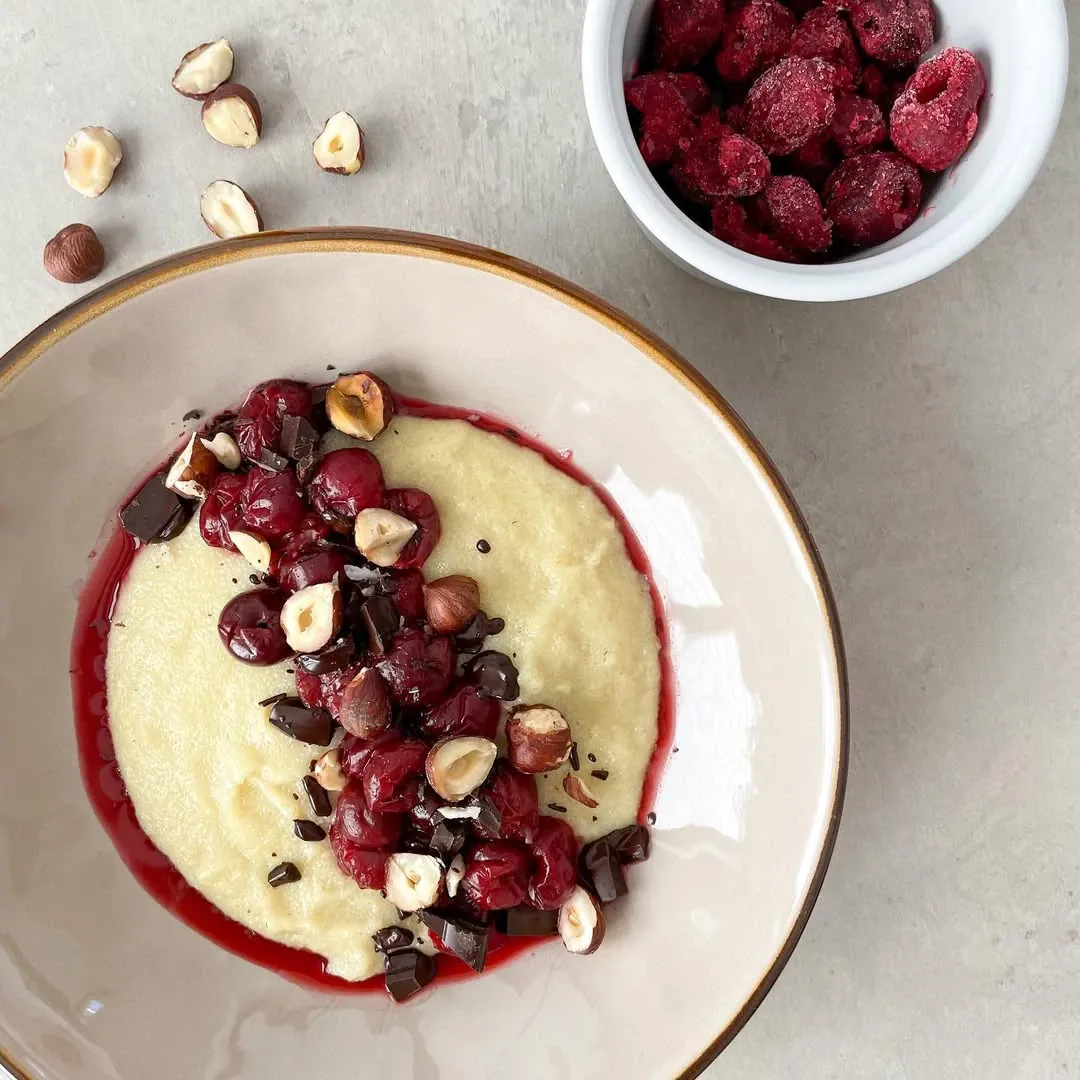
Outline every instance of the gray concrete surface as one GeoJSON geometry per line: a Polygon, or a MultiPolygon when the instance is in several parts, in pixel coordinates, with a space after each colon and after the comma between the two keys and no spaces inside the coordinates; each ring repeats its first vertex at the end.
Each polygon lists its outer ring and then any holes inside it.
{"type": "Polygon", "coordinates": [[[394,0],[156,4],[128,1],[6,0],[0,7],[0,86],[7,157],[0,172],[0,351],[82,290],[53,283],[40,268],[42,244],[62,225],[78,219],[98,227],[110,253],[105,279],[208,238],[196,210],[201,187],[220,175],[239,181],[260,201],[268,227],[369,223],[449,234],[529,258],[598,292],[667,338],[709,376],[758,434],[791,484],[816,534],[835,585],[850,654],[853,738],[848,804],[832,870],[804,939],[775,990],[709,1075],[754,1080],[1080,1077],[1080,633],[1080,448],[1080,252],[1080,103],[1074,83],[1051,159],[1020,208],[982,248],[933,280],[881,299],[816,308],[715,291],[672,268],[637,231],[609,182],[591,141],[579,86],[580,0],[394,0]],[[202,132],[196,109],[167,84],[179,56],[194,43],[224,32],[239,51],[237,75],[260,95],[267,125],[263,143],[249,154],[217,146],[202,132]],[[105,123],[122,136],[127,160],[111,191],[94,203],[73,194],[61,179],[60,149],[75,127],[105,123]],[[368,133],[369,167],[353,182],[319,174],[308,149],[323,119],[338,108],[354,109],[368,133]]]}

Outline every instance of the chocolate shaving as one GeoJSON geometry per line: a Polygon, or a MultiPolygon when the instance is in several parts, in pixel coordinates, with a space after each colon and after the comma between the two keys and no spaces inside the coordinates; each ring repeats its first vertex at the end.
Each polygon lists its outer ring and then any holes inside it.
{"type": "Polygon", "coordinates": [[[587,757],[590,762],[595,763],[598,761],[594,753],[588,753],[587,757]]]}
{"type": "Polygon", "coordinates": [[[445,863],[449,863],[464,847],[467,836],[467,825],[463,822],[449,822],[441,819],[434,827],[429,844],[430,851],[438,857],[445,863]]]}
{"type": "Polygon", "coordinates": [[[375,949],[386,956],[411,946],[414,940],[414,934],[406,928],[397,926],[391,926],[376,931],[373,935],[375,949]]]}
{"type": "Polygon", "coordinates": [[[403,949],[390,954],[386,959],[386,988],[395,1001],[402,1001],[417,993],[435,977],[435,965],[433,957],[412,949],[403,949]]]}
{"type": "Polygon", "coordinates": [[[306,775],[302,781],[313,814],[318,817],[329,817],[332,809],[329,794],[318,782],[314,776],[306,775]]]}
{"type": "Polygon", "coordinates": [[[516,699],[519,695],[518,671],[510,658],[503,653],[488,649],[474,657],[467,666],[467,672],[477,686],[482,696],[508,701],[516,699]]]}
{"type": "Polygon", "coordinates": [[[290,737],[312,745],[328,746],[331,741],[335,724],[331,715],[326,709],[316,707],[312,708],[305,706],[299,698],[285,698],[272,706],[269,719],[271,724],[290,737]]]}
{"type": "Polygon", "coordinates": [[[201,419],[203,415],[202,409],[194,408],[185,413],[182,418],[182,421],[186,422],[201,419]]]}
{"type": "Polygon", "coordinates": [[[298,868],[292,862],[284,862],[275,866],[269,871],[267,880],[271,887],[276,888],[282,885],[296,882],[301,880],[301,874],[298,868]]]}
{"type": "Polygon", "coordinates": [[[490,931],[489,927],[472,921],[455,913],[426,909],[419,912],[420,918],[441,941],[445,948],[465,962],[468,966],[478,973],[483,971],[486,961],[490,931]]]}
{"type": "Polygon", "coordinates": [[[619,855],[607,838],[602,838],[584,846],[579,859],[579,870],[583,885],[603,903],[608,903],[627,893],[628,889],[619,855]]]}
{"type": "Polygon", "coordinates": [[[298,654],[297,659],[297,666],[307,674],[320,675],[343,669],[351,664],[356,654],[356,645],[350,637],[342,637],[333,642],[316,654],[298,654]]]}
{"type": "Polygon", "coordinates": [[[602,781],[608,780],[610,774],[608,769],[602,769],[591,770],[590,775],[596,779],[602,781]]]}
{"type": "Polygon", "coordinates": [[[571,744],[569,755],[569,761],[572,771],[578,771],[580,767],[580,762],[577,745],[576,741],[571,744]]]}
{"type": "Polygon", "coordinates": [[[264,699],[258,702],[259,707],[264,707],[272,705],[287,698],[288,694],[286,692],[282,692],[264,699]]]}
{"type": "Polygon", "coordinates": [[[262,577],[258,574],[252,572],[249,576],[249,581],[254,585],[258,585],[262,584],[262,577]]]}
{"type": "Polygon", "coordinates": [[[307,842],[316,842],[324,840],[327,834],[324,828],[316,822],[297,818],[294,822],[294,833],[300,839],[307,842]]]}
{"type": "Polygon", "coordinates": [[[289,460],[285,456],[274,451],[268,448],[264,448],[260,453],[255,463],[273,472],[280,473],[289,468],[289,460]]]}
{"type": "Polygon", "coordinates": [[[552,802],[547,804],[547,807],[552,810],[564,814],[568,812],[568,808],[564,805],[552,802]]]}
{"type": "Polygon", "coordinates": [[[305,418],[289,414],[284,417],[282,423],[282,432],[279,444],[282,453],[294,461],[302,461],[316,454],[319,438],[314,426],[305,418]]]}
{"type": "Polygon", "coordinates": [[[389,647],[391,639],[399,628],[400,618],[396,607],[390,597],[379,595],[366,598],[360,608],[360,618],[366,630],[371,651],[377,655],[384,655],[389,647]]]}
{"type": "Polygon", "coordinates": [[[480,807],[480,813],[474,821],[473,827],[479,835],[497,837],[501,831],[501,813],[492,801],[485,795],[472,795],[468,801],[468,805],[475,805],[480,807]]]}
{"type": "Polygon", "coordinates": [[[491,544],[485,539],[479,539],[476,544],[476,548],[480,554],[488,554],[491,550],[491,544]]]}
{"type": "Polygon", "coordinates": [[[495,926],[498,931],[508,936],[525,936],[529,937],[548,936],[558,933],[558,911],[542,911],[527,905],[522,905],[518,907],[496,911],[495,916],[495,926]]]}
{"type": "Polygon", "coordinates": [[[646,821],[649,826],[654,825],[656,821],[656,814],[653,812],[649,812],[646,817],[646,821]]]}
{"type": "Polygon", "coordinates": [[[166,472],[161,472],[152,476],[120,512],[120,521],[125,531],[145,543],[159,543],[171,540],[181,533],[194,512],[195,504],[171,491],[165,486],[166,472]]]}

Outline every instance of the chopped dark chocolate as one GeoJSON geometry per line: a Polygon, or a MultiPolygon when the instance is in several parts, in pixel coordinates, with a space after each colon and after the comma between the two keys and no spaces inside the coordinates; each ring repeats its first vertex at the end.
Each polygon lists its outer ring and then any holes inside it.
{"type": "Polygon", "coordinates": [[[120,513],[121,526],[132,536],[146,543],[158,543],[170,540],[181,533],[194,512],[195,504],[171,491],[165,486],[166,472],[161,472],[150,478],[120,513]]]}
{"type": "Polygon", "coordinates": [[[296,464],[296,473],[298,482],[305,487],[311,479],[320,460],[318,453],[313,453],[298,460],[296,464]]]}
{"type": "Polygon", "coordinates": [[[490,931],[489,927],[472,921],[454,912],[426,909],[419,912],[420,918],[439,939],[447,950],[457,956],[478,973],[483,971],[486,961],[490,931]]]}
{"type": "Polygon", "coordinates": [[[433,830],[429,845],[430,851],[437,856],[446,864],[464,848],[467,835],[467,823],[463,821],[450,822],[445,820],[438,820],[433,830]]]}
{"type": "Polygon", "coordinates": [[[329,817],[332,809],[329,794],[318,782],[314,776],[308,775],[303,778],[302,783],[308,798],[313,814],[318,817],[329,817]]]}
{"type": "Polygon", "coordinates": [[[650,848],[650,832],[644,825],[635,824],[610,832],[604,839],[609,842],[616,852],[621,863],[625,865],[642,862],[648,859],[650,848]]]}
{"type": "Polygon", "coordinates": [[[269,872],[267,880],[271,887],[276,888],[282,885],[299,881],[302,877],[299,870],[292,862],[283,862],[273,867],[269,872]]]}
{"type": "Polygon", "coordinates": [[[289,696],[286,692],[282,692],[264,699],[258,702],[260,707],[264,707],[272,705],[287,698],[289,696]]]}
{"type": "Polygon", "coordinates": [[[491,544],[485,539],[479,539],[476,544],[476,548],[480,554],[488,554],[491,550],[491,544]]]}
{"type": "Polygon", "coordinates": [[[331,741],[335,725],[331,714],[325,709],[317,707],[311,708],[305,706],[299,698],[289,697],[275,703],[272,708],[269,719],[271,724],[290,737],[309,744],[324,746],[328,746],[331,741]]]}
{"type": "Polygon", "coordinates": [[[300,839],[307,842],[316,842],[324,840],[327,836],[325,829],[317,823],[309,820],[297,819],[294,822],[294,833],[300,839]]]}
{"type": "Polygon", "coordinates": [[[299,654],[296,659],[298,667],[307,674],[320,675],[343,669],[351,664],[356,654],[356,645],[352,638],[342,637],[328,645],[318,653],[308,654],[299,654]]]}
{"type": "Polygon", "coordinates": [[[284,456],[268,448],[263,448],[256,460],[256,464],[276,473],[280,473],[289,468],[289,459],[284,456]]]}
{"type": "Polygon", "coordinates": [[[371,651],[377,655],[383,655],[388,650],[391,639],[399,628],[400,618],[394,602],[387,596],[375,595],[365,599],[360,608],[360,616],[367,633],[371,651]]]}
{"type": "Polygon", "coordinates": [[[508,701],[517,699],[519,695],[518,672],[510,658],[503,653],[492,650],[486,650],[473,658],[467,666],[467,672],[477,686],[482,696],[508,701]]]}
{"type": "Polygon", "coordinates": [[[472,795],[468,801],[468,805],[480,806],[480,813],[475,819],[475,827],[481,835],[499,835],[501,831],[501,813],[494,803],[485,795],[472,795]]]}
{"type": "Polygon", "coordinates": [[[435,973],[434,958],[413,949],[403,949],[391,953],[386,959],[386,988],[395,1001],[402,1001],[417,993],[433,980],[435,973]]]}
{"type": "Polygon", "coordinates": [[[398,926],[390,926],[377,931],[372,935],[376,951],[387,956],[395,952],[410,947],[414,940],[414,934],[406,928],[398,926]]]}
{"type": "Polygon", "coordinates": [[[619,855],[607,838],[601,838],[584,846],[580,856],[579,867],[583,884],[603,903],[608,903],[627,893],[628,890],[619,855]]]}
{"type": "Polygon", "coordinates": [[[484,612],[480,611],[460,633],[455,636],[455,645],[460,656],[478,652],[482,648],[486,637],[500,633],[505,627],[505,621],[500,618],[489,619],[484,612]]]}
{"type": "Polygon", "coordinates": [[[495,912],[495,928],[507,936],[525,936],[532,937],[553,935],[558,932],[558,910],[539,910],[528,905],[523,905],[516,907],[495,912]]]}
{"type": "Polygon", "coordinates": [[[589,761],[596,764],[597,760],[596,755],[590,752],[587,756],[589,761]]]}
{"type": "Polygon", "coordinates": [[[195,408],[190,410],[183,415],[182,420],[185,422],[201,419],[203,415],[202,409],[195,408]]]}
{"type": "Polygon", "coordinates": [[[597,769],[595,770],[591,770],[590,775],[596,779],[602,781],[608,780],[610,774],[608,769],[597,769]]]}
{"type": "Polygon", "coordinates": [[[576,741],[572,742],[569,754],[569,761],[572,771],[578,771],[580,767],[580,762],[577,745],[576,741]]]}
{"type": "Polygon", "coordinates": [[[319,438],[314,426],[305,418],[291,414],[284,416],[282,424],[282,432],[279,444],[282,453],[294,461],[301,461],[313,455],[317,449],[319,438]]]}
{"type": "Polygon", "coordinates": [[[547,804],[548,808],[556,812],[564,814],[568,812],[568,808],[564,805],[552,802],[547,804]]]}

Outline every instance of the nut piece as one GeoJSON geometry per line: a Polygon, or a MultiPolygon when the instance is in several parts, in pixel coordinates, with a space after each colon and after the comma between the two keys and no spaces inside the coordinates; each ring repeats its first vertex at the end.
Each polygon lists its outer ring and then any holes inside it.
{"type": "Polygon", "coordinates": [[[371,562],[380,567],[391,567],[417,530],[416,524],[401,516],[383,508],[369,508],[361,511],[357,516],[354,528],[354,542],[359,552],[371,562]]]}
{"type": "Polygon", "coordinates": [[[359,738],[370,739],[387,728],[391,718],[391,706],[388,689],[382,675],[375,668],[363,668],[347,685],[342,693],[339,721],[346,732],[359,738]]]}
{"type": "Polygon", "coordinates": [[[222,466],[230,471],[238,469],[242,462],[242,456],[237,444],[231,435],[224,431],[220,431],[211,439],[200,439],[203,443],[214,455],[222,466]]]}
{"type": "Polygon", "coordinates": [[[463,575],[451,575],[436,580],[423,587],[424,604],[428,622],[437,633],[449,635],[459,633],[469,624],[479,611],[479,585],[473,578],[463,575]]]}
{"type": "Polygon", "coordinates": [[[217,474],[220,466],[217,458],[198,434],[193,433],[182,451],[170,468],[166,477],[166,487],[178,494],[190,499],[201,499],[205,497],[217,474]]]}
{"type": "Polygon", "coordinates": [[[258,142],[262,125],[261,111],[256,98],[248,88],[236,83],[223,83],[204,100],[201,112],[203,126],[211,137],[223,145],[240,148],[251,148],[258,142]]]}
{"type": "Polygon", "coordinates": [[[87,197],[98,197],[107,189],[122,158],[122,151],[120,143],[116,136],[106,128],[98,126],[82,127],[69,139],[64,150],[64,175],[67,182],[75,191],[87,197]]]}
{"type": "Polygon", "coordinates": [[[460,882],[464,876],[465,870],[465,862],[462,855],[458,854],[452,861],[446,871],[445,878],[445,883],[447,895],[452,899],[456,896],[460,882]]]}
{"type": "Polygon", "coordinates": [[[514,768],[523,773],[534,774],[551,771],[563,764],[569,756],[572,744],[571,730],[566,720],[558,710],[546,705],[529,705],[516,708],[506,722],[506,732],[509,759],[514,768]]]}
{"type": "Polygon", "coordinates": [[[271,559],[271,547],[266,540],[256,535],[241,531],[228,531],[228,538],[241,554],[256,570],[265,573],[269,570],[271,559]]]}
{"type": "Polygon", "coordinates": [[[569,773],[563,779],[562,786],[565,792],[574,800],[589,808],[596,808],[599,803],[584,782],[576,775],[569,773]]]}
{"type": "Polygon", "coordinates": [[[598,902],[588,891],[579,885],[575,887],[569,898],[560,906],[558,918],[558,929],[564,945],[569,952],[580,955],[587,955],[595,952],[603,940],[605,932],[605,918],[598,902]]]}
{"type": "Polygon", "coordinates": [[[263,229],[263,223],[258,208],[250,197],[239,185],[227,180],[214,180],[203,192],[200,201],[200,212],[205,224],[215,236],[224,239],[257,233],[263,229]]]}
{"type": "Polygon", "coordinates": [[[44,269],[55,279],[65,283],[83,283],[96,277],[104,265],[104,250],[96,233],[90,226],[83,224],[72,224],[61,229],[46,245],[43,256],[44,269]]]}
{"type": "Polygon", "coordinates": [[[342,619],[342,601],[336,575],[334,581],[308,586],[295,592],[287,599],[281,611],[280,622],[290,649],[300,653],[313,653],[324,647],[336,634],[340,628],[342,619]]]}
{"type": "Polygon", "coordinates": [[[387,859],[385,895],[387,899],[402,911],[416,911],[433,905],[437,899],[443,882],[443,871],[438,859],[430,855],[407,852],[392,855],[387,859]]]}
{"type": "Polygon", "coordinates": [[[312,774],[321,787],[328,791],[340,791],[347,787],[348,779],[341,768],[339,751],[336,747],[323,754],[315,764],[312,774]]]}
{"type": "Polygon", "coordinates": [[[340,111],[327,120],[323,130],[313,143],[313,154],[319,167],[328,172],[345,175],[353,175],[362,168],[365,158],[364,136],[357,122],[348,112],[340,111]]]}
{"type": "Polygon", "coordinates": [[[428,783],[439,796],[451,802],[458,802],[479,788],[489,776],[497,754],[497,745],[489,739],[473,736],[443,738],[435,743],[428,752],[425,765],[425,772],[428,783]]]}
{"type": "Polygon", "coordinates": [[[203,43],[185,54],[172,78],[172,87],[185,97],[197,99],[204,98],[228,80],[232,73],[234,64],[234,55],[230,44],[224,37],[215,41],[203,43]]]}
{"type": "Polygon", "coordinates": [[[393,397],[387,385],[370,373],[362,372],[357,374],[340,376],[326,392],[325,404],[328,418],[333,426],[346,435],[368,441],[372,440],[383,431],[390,422],[394,409],[393,397]]]}

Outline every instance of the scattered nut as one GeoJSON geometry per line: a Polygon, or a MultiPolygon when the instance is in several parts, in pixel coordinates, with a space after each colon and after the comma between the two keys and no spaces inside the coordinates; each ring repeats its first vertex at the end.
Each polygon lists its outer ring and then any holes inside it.
{"type": "Polygon", "coordinates": [[[449,635],[459,633],[469,624],[479,611],[479,586],[473,578],[465,575],[451,575],[436,580],[423,587],[424,604],[428,622],[437,633],[449,635]]]}
{"type": "Polygon", "coordinates": [[[83,283],[96,277],[104,265],[104,250],[98,236],[90,226],[83,224],[72,224],[61,229],[45,246],[43,257],[44,268],[54,279],[66,283],[83,283]]]}
{"type": "Polygon", "coordinates": [[[370,739],[388,727],[391,719],[391,706],[389,694],[385,681],[375,668],[363,668],[347,685],[342,693],[339,722],[348,733],[363,739],[370,739]]]}
{"type": "Polygon", "coordinates": [[[569,773],[563,779],[562,786],[565,792],[574,800],[589,808],[596,808],[599,803],[583,781],[576,775],[569,773]]]}
{"type": "Polygon", "coordinates": [[[348,112],[340,111],[327,120],[323,130],[313,143],[313,154],[319,167],[328,172],[345,175],[353,175],[362,168],[365,158],[364,137],[358,123],[348,112]]]}
{"type": "Polygon", "coordinates": [[[178,494],[190,499],[204,499],[220,468],[217,458],[198,434],[193,433],[182,451],[170,468],[166,477],[166,487],[178,494]]]}
{"type": "Polygon", "coordinates": [[[98,126],[82,127],[69,139],[64,150],[64,175],[67,182],[75,191],[87,197],[98,197],[109,187],[115,171],[122,159],[122,151],[120,143],[116,136],[106,128],[98,126]]]}
{"type": "Polygon", "coordinates": [[[573,954],[586,955],[594,953],[603,940],[605,932],[605,918],[598,902],[588,891],[579,885],[575,887],[569,898],[560,906],[558,918],[558,929],[566,949],[573,954]]]}
{"type": "Polygon", "coordinates": [[[228,80],[232,74],[234,63],[234,55],[230,44],[224,37],[214,41],[201,44],[184,55],[172,78],[172,87],[185,97],[197,99],[204,98],[228,80]]]}
{"type": "Polygon", "coordinates": [[[321,787],[328,791],[342,791],[347,785],[348,779],[341,767],[339,750],[335,747],[323,754],[315,764],[312,774],[321,787]]]}
{"type": "Polygon", "coordinates": [[[429,855],[406,852],[392,855],[387,859],[385,894],[388,900],[402,911],[415,911],[434,905],[442,888],[443,872],[439,859],[429,855]]]}
{"type": "Polygon", "coordinates": [[[242,455],[236,442],[231,435],[224,431],[220,431],[208,440],[204,438],[201,440],[214,455],[222,466],[230,471],[238,469],[242,462],[242,455]]]}
{"type": "Polygon", "coordinates": [[[245,87],[236,83],[223,83],[204,100],[201,112],[203,126],[211,137],[223,145],[239,148],[251,148],[258,142],[261,132],[262,121],[260,107],[253,93],[245,87]]]}
{"type": "Polygon", "coordinates": [[[263,229],[263,223],[258,208],[250,197],[239,185],[227,180],[215,180],[203,191],[200,201],[200,212],[205,224],[215,236],[224,239],[256,233],[263,229]]]}
{"type": "Polygon", "coordinates": [[[349,436],[370,441],[382,432],[390,422],[394,409],[393,396],[384,382],[369,373],[363,372],[357,374],[341,376],[327,391],[325,401],[328,419],[336,429],[349,436]]]}
{"type": "Polygon", "coordinates": [[[336,634],[340,628],[342,619],[342,600],[336,577],[333,581],[305,587],[290,595],[281,610],[280,621],[289,647],[298,653],[313,653],[324,647],[336,634]]]}
{"type": "Polygon", "coordinates": [[[571,729],[563,716],[558,710],[546,705],[529,705],[516,708],[506,722],[506,732],[509,759],[514,768],[523,773],[533,774],[552,771],[564,763],[569,756],[572,743],[571,729]]]}
{"type": "Polygon", "coordinates": [[[357,516],[354,528],[354,542],[359,552],[371,562],[380,567],[389,567],[395,562],[407,543],[417,531],[416,524],[388,510],[380,508],[369,508],[361,511],[357,516]]]}
{"type": "Polygon", "coordinates": [[[425,765],[426,779],[431,788],[441,797],[451,802],[458,802],[479,788],[489,776],[497,754],[497,746],[492,740],[476,736],[446,737],[436,742],[428,752],[425,765]]]}
{"type": "Polygon", "coordinates": [[[464,876],[465,870],[465,862],[462,855],[458,854],[451,862],[445,874],[445,884],[447,895],[452,899],[456,896],[460,882],[464,876]]]}
{"type": "Polygon", "coordinates": [[[256,535],[241,531],[228,531],[229,539],[239,552],[256,570],[265,573],[269,570],[272,552],[269,543],[264,539],[256,535]]]}

